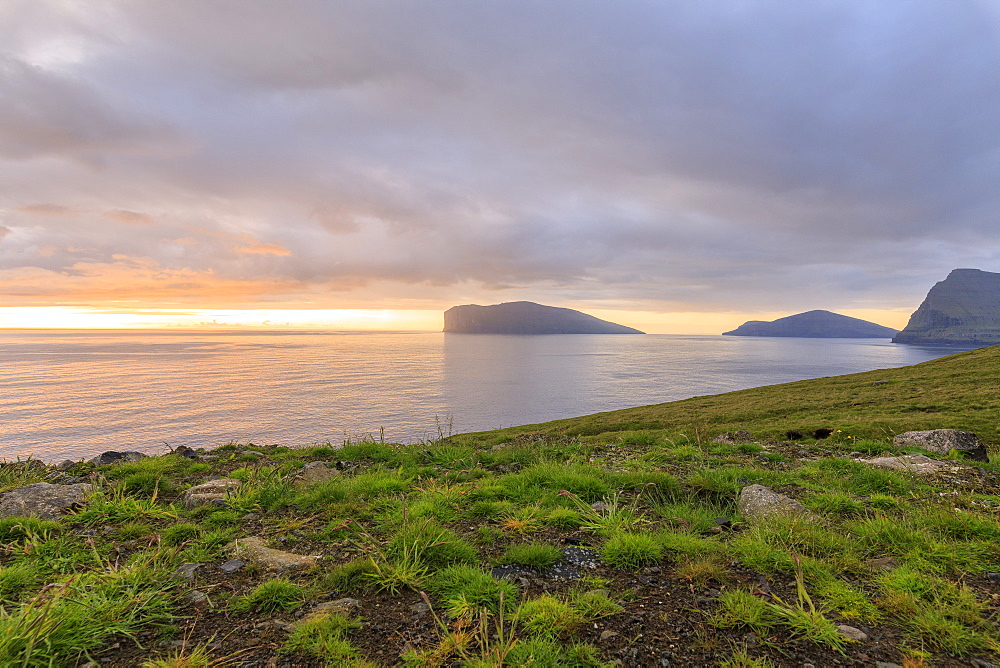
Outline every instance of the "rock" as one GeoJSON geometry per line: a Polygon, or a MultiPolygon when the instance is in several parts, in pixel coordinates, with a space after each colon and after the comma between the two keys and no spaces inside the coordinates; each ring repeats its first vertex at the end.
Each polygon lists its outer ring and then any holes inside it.
{"type": "Polygon", "coordinates": [[[246,565],[244,561],[237,559],[232,559],[221,564],[220,569],[223,573],[228,575],[234,573],[241,568],[246,565]]]}
{"type": "Polygon", "coordinates": [[[987,462],[988,456],[984,443],[972,432],[954,429],[933,429],[935,430],[905,432],[894,437],[893,442],[894,447],[919,447],[932,452],[946,454],[954,450],[973,460],[987,462]]]}
{"type": "Polygon", "coordinates": [[[742,488],[737,504],[737,507],[741,514],[751,520],[758,520],[776,516],[791,516],[806,519],[816,519],[815,515],[801,504],[793,499],[778,493],[762,485],[756,484],[742,488]]]}
{"type": "Polygon", "coordinates": [[[590,505],[592,510],[598,513],[603,513],[607,512],[610,506],[604,502],[595,502],[590,505]]]}
{"type": "Polygon", "coordinates": [[[199,453],[193,449],[189,447],[181,445],[172,450],[171,454],[176,454],[188,459],[199,459],[200,457],[199,453]]]}
{"type": "Polygon", "coordinates": [[[419,602],[411,605],[409,609],[412,614],[412,619],[414,620],[421,619],[430,613],[430,606],[423,602],[419,602]]]}
{"type": "Polygon", "coordinates": [[[942,281],[934,285],[916,311],[912,314],[906,327],[893,338],[894,343],[921,344],[953,344],[973,346],[1000,343],[1000,274],[971,269],[955,269],[942,281]]]}
{"type": "Polygon", "coordinates": [[[619,635],[618,633],[612,630],[604,630],[600,635],[600,640],[605,641],[609,639],[619,635]]]}
{"type": "Polygon", "coordinates": [[[201,563],[186,562],[176,569],[173,576],[183,580],[190,581],[194,581],[194,572],[204,564],[201,563]]]}
{"type": "Polygon", "coordinates": [[[876,664],[876,668],[902,668],[902,666],[898,664],[890,662],[886,662],[878,661],[876,664]]]}
{"type": "Polygon", "coordinates": [[[547,306],[525,301],[517,301],[488,306],[472,305],[455,306],[444,312],[444,332],[486,334],[643,334],[639,330],[603,320],[571,309],[547,306]]]}
{"type": "Polygon", "coordinates": [[[887,572],[890,572],[899,566],[899,562],[896,558],[887,556],[885,557],[881,557],[868,560],[866,563],[870,568],[887,572]]]}
{"type": "Polygon", "coordinates": [[[17,516],[37,517],[42,519],[57,520],[65,510],[78,506],[84,502],[85,496],[93,487],[89,484],[60,485],[40,482],[13,490],[0,497],[0,517],[17,516]]]}
{"type": "Polygon", "coordinates": [[[255,450],[242,450],[239,452],[240,456],[244,456],[248,455],[254,457],[262,458],[265,457],[265,453],[255,450]]]}
{"type": "Polygon", "coordinates": [[[181,498],[182,503],[189,508],[212,503],[216,501],[224,501],[231,491],[239,487],[243,482],[233,478],[223,478],[214,480],[192,487],[185,491],[181,498]]]}
{"type": "Polygon", "coordinates": [[[846,625],[840,625],[837,627],[840,634],[846,638],[856,641],[863,641],[868,639],[868,635],[859,629],[846,625]]]}
{"type": "Polygon", "coordinates": [[[90,459],[88,462],[96,466],[102,466],[120,463],[131,463],[147,457],[147,455],[136,451],[107,451],[90,459]]]}
{"type": "Polygon", "coordinates": [[[888,380],[879,380],[872,382],[872,386],[875,387],[885,385],[890,383],[890,381],[888,380]]]}
{"type": "Polygon", "coordinates": [[[995,585],[1000,585],[1000,573],[988,573],[987,576],[989,582],[995,585]]]}
{"type": "Polygon", "coordinates": [[[210,604],[210,599],[204,592],[195,589],[188,592],[185,597],[191,605],[196,607],[209,606],[210,604]]]}
{"type": "Polygon", "coordinates": [[[54,468],[60,471],[65,471],[73,467],[77,463],[71,460],[64,460],[54,467],[54,468]]]}
{"type": "Polygon", "coordinates": [[[340,475],[340,472],[336,469],[329,468],[325,462],[321,461],[314,461],[306,464],[300,469],[297,475],[296,484],[303,487],[328,481],[340,475]]]}
{"type": "Polygon", "coordinates": [[[721,434],[715,437],[712,442],[718,443],[739,444],[755,442],[749,431],[745,430],[739,430],[734,433],[727,433],[721,434]]]}
{"type": "MultiPolygon", "coordinates": [[[[357,615],[360,611],[361,607],[361,602],[356,599],[347,597],[332,601],[324,602],[317,605],[310,611],[306,618],[313,617],[324,614],[333,613],[340,613],[349,616],[357,615]]],[[[412,610],[416,605],[427,605],[419,603],[411,607],[412,610]]]]}
{"type": "Polygon", "coordinates": [[[730,336],[786,337],[827,338],[892,338],[898,331],[867,321],[823,310],[814,310],[777,319],[773,321],[748,321],[736,329],[722,334],[730,336]]]}
{"type": "Polygon", "coordinates": [[[305,570],[316,565],[321,557],[300,555],[267,547],[265,539],[255,536],[238,539],[227,546],[235,558],[242,559],[269,570],[286,571],[305,570]]]}
{"type": "Polygon", "coordinates": [[[933,459],[923,455],[903,455],[901,456],[891,456],[866,459],[857,459],[859,462],[875,466],[905,471],[920,475],[928,475],[944,471],[953,471],[959,469],[954,464],[933,459]]]}

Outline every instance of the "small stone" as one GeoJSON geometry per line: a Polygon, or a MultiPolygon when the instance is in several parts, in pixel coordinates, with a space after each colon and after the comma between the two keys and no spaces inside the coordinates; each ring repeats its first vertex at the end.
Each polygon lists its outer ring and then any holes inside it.
{"type": "Polygon", "coordinates": [[[119,463],[132,463],[138,461],[147,457],[149,455],[134,451],[107,451],[90,459],[88,462],[96,466],[104,466],[119,463]]]}
{"type": "Polygon", "coordinates": [[[619,635],[618,633],[612,630],[604,630],[600,635],[600,641],[606,641],[611,638],[615,637],[619,635]]]}
{"type": "Polygon", "coordinates": [[[332,480],[340,475],[340,471],[328,467],[324,461],[314,461],[306,464],[298,471],[296,483],[299,487],[304,487],[332,480]]]}
{"type": "Polygon", "coordinates": [[[780,494],[762,485],[755,484],[743,488],[738,499],[737,507],[741,514],[752,520],[759,520],[775,516],[795,516],[804,519],[817,519],[814,514],[797,501],[789,497],[780,494]]]}
{"type": "Polygon", "coordinates": [[[69,460],[64,460],[54,467],[61,471],[65,471],[74,466],[76,462],[69,460]]]}
{"type": "Polygon", "coordinates": [[[412,604],[409,609],[413,615],[413,619],[417,619],[422,618],[430,612],[430,608],[427,604],[422,602],[417,602],[419,603],[412,604]]]}
{"type": "Polygon", "coordinates": [[[598,513],[602,513],[606,512],[609,508],[609,504],[602,502],[596,502],[591,505],[591,509],[598,513]]]}
{"type": "Polygon", "coordinates": [[[189,508],[209,504],[220,501],[224,504],[227,496],[241,485],[242,481],[232,478],[220,478],[192,487],[185,491],[181,498],[182,503],[189,508]]]}
{"type": "Polygon", "coordinates": [[[988,573],[987,576],[988,580],[993,584],[1000,585],[1000,573],[988,573]]]}
{"type": "Polygon", "coordinates": [[[205,593],[196,589],[188,592],[185,597],[193,606],[197,607],[210,605],[210,599],[205,593]]]}
{"type": "Polygon", "coordinates": [[[868,635],[855,627],[844,625],[839,625],[838,630],[842,636],[855,641],[863,641],[868,639],[868,635]]]}
{"type": "Polygon", "coordinates": [[[732,528],[732,523],[730,519],[725,517],[716,517],[715,520],[716,524],[723,529],[727,530],[732,528]]]}
{"type": "Polygon", "coordinates": [[[235,558],[244,559],[252,563],[270,570],[285,571],[304,570],[316,565],[321,557],[295,554],[267,547],[265,538],[251,536],[238,539],[227,546],[235,558]]]}
{"type": "Polygon", "coordinates": [[[885,385],[890,383],[890,381],[888,380],[877,380],[872,383],[872,386],[880,386],[885,385]]]}
{"type": "Polygon", "coordinates": [[[878,661],[876,664],[876,668],[902,668],[902,666],[898,664],[890,662],[886,662],[878,661]]]}
{"type": "Polygon", "coordinates": [[[242,560],[237,559],[233,559],[225,562],[220,566],[220,570],[225,574],[230,574],[234,573],[238,570],[246,565],[242,560]]]}
{"type": "Polygon", "coordinates": [[[188,581],[193,581],[194,577],[194,572],[203,565],[202,563],[186,562],[176,569],[173,575],[180,579],[188,581]]]}

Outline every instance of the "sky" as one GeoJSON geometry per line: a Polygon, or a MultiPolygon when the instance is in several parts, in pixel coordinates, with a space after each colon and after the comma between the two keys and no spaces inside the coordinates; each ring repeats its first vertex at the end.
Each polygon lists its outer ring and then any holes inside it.
{"type": "Polygon", "coordinates": [[[823,308],[901,328],[932,285],[960,266],[1000,272],[1000,4],[991,1],[583,0],[1,0],[0,5],[0,326],[318,326],[383,329],[440,329],[442,311],[452,305],[526,300],[573,308],[655,333],[718,333],[744,322],[823,308]]]}

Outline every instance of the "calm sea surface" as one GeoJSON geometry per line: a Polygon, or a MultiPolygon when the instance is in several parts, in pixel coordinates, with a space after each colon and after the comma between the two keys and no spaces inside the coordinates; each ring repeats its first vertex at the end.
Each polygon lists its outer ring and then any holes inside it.
{"type": "Polygon", "coordinates": [[[512,426],[802,379],[908,365],[952,353],[955,349],[895,345],[886,340],[838,339],[794,339],[657,335],[633,336],[595,335],[501,336],[428,333],[367,333],[0,331],[0,460],[31,456],[51,461],[89,456],[107,450],[131,449],[154,453],[178,446],[213,447],[230,442],[303,446],[384,432],[386,441],[413,442],[445,434],[512,426]]]}

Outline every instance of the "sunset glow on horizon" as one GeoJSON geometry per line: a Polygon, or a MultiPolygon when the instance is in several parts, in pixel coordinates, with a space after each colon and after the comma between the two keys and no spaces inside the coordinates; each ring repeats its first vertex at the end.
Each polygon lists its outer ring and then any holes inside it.
{"type": "MultiPolygon", "coordinates": [[[[286,309],[148,309],[129,312],[116,312],[112,310],[62,307],[0,307],[0,329],[101,329],[114,330],[149,329],[206,330],[243,329],[310,329],[344,331],[441,331],[443,313],[439,310],[359,309],[290,310],[286,309]]],[[[589,310],[590,315],[636,328],[651,334],[710,335],[733,329],[749,319],[773,320],[791,314],[783,313],[750,314],[730,313],[661,313],[613,310],[589,310]]],[[[909,312],[856,311],[842,314],[877,322],[899,330],[905,325],[909,312]]]]}
{"type": "Polygon", "coordinates": [[[326,327],[338,329],[440,329],[440,312],[453,305],[524,300],[576,309],[654,333],[719,333],[744,323],[822,308],[900,328],[932,286],[958,267],[1000,271],[1000,200],[989,176],[1000,172],[998,105],[1000,9],[988,3],[661,3],[455,3],[430,11],[422,1],[132,2],[73,3],[17,0],[0,4],[0,302],[0,327],[326,327]]]}

